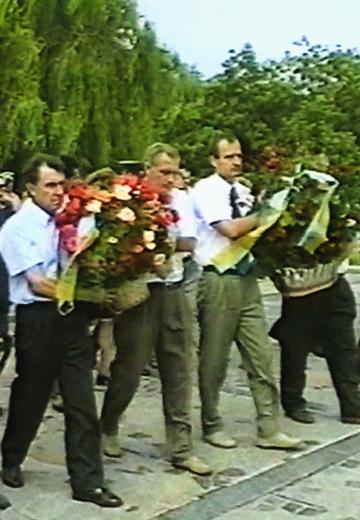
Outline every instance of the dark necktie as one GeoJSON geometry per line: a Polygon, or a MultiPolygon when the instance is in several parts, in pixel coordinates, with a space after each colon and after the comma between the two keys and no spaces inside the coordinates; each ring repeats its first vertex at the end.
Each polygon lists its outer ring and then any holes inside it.
{"type": "Polygon", "coordinates": [[[232,218],[237,218],[241,217],[241,214],[239,208],[238,201],[239,197],[235,187],[233,186],[230,191],[230,205],[232,209],[232,218]]]}

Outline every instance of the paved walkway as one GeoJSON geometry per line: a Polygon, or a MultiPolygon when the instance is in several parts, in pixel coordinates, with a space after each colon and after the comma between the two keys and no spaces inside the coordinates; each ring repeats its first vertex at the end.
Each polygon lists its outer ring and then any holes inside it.
{"type": "MultiPolygon", "coordinates": [[[[254,408],[238,353],[233,349],[228,377],[222,393],[221,408],[230,433],[239,441],[235,450],[219,450],[203,443],[199,426],[199,403],[194,376],[194,405],[193,410],[194,436],[194,452],[210,462],[216,472],[210,477],[200,478],[173,468],[168,461],[164,441],[164,432],[158,379],[145,377],[137,395],[127,412],[121,432],[126,455],[119,461],[107,459],[105,463],[106,476],[112,488],[124,498],[125,506],[118,510],[101,510],[94,505],[77,503],[71,500],[64,462],[62,416],[49,408],[42,427],[24,466],[26,485],[22,490],[0,489],[12,502],[12,507],[0,513],[1,520],[65,520],[125,519],[129,520],[168,519],[211,519],[234,520],[241,517],[236,515],[236,500],[221,508],[221,515],[211,511],[211,498],[233,490],[237,493],[249,486],[253,491],[262,479],[272,480],[275,471],[286,471],[293,467],[299,468],[299,461],[308,464],[318,456],[322,460],[333,446],[355,446],[359,441],[360,427],[340,424],[337,401],[323,360],[312,356],[309,364],[307,396],[318,418],[315,425],[301,425],[284,418],[283,425],[286,431],[304,439],[306,446],[303,452],[294,454],[269,450],[259,450],[255,446],[254,408]]],[[[250,504],[243,518],[274,519],[273,512],[263,513],[264,503],[271,507],[274,499],[281,514],[287,503],[279,496],[270,494],[268,499],[250,504]]],[[[268,283],[264,285],[266,309],[270,324],[279,313],[279,297],[268,283]]],[[[4,375],[0,391],[0,402],[6,409],[10,383],[13,376],[13,363],[10,363],[4,375]]],[[[349,277],[360,302],[360,275],[355,274],[349,277]]],[[[278,374],[278,347],[274,344],[274,365],[278,374]]],[[[100,407],[104,392],[97,388],[96,395],[100,407]]],[[[1,417],[0,422],[4,423],[6,417],[1,417]]],[[[321,462],[314,471],[322,468],[321,462]]],[[[324,517],[330,520],[338,516],[324,517]]],[[[349,507],[348,520],[352,514],[349,507]]],[[[357,479],[348,477],[349,482],[357,479]]]]}
{"type": "Polygon", "coordinates": [[[342,460],[335,464],[331,464],[324,469],[288,485],[279,487],[244,506],[236,507],[230,511],[217,517],[218,520],[283,520],[300,519],[306,517],[322,520],[358,520],[360,516],[360,497],[359,493],[360,483],[359,475],[360,461],[360,451],[342,460]]]}

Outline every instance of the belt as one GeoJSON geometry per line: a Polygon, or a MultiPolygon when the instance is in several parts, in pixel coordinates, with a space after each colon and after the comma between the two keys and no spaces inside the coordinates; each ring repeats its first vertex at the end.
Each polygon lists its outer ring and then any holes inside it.
{"type": "Polygon", "coordinates": [[[29,308],[32,307],[32,308],[37,307],[41,308],[50,307],[56,308],[57,304],[58,303],[54,300],[52,301],[37,301],[26,304],[16,304],[16,308],[23,309],[29,308]]]}
{"type": "Polygon", "coordinates": [[[183,286],[183,280],[176,282],[149,282],[148,285],[151,288],[164,288],[175,289],[175,288],[183,286]]]}
{"type": "Polygon", "coordinates": [[[211,265],[208,265],[203,267],[203,271],[206,272],[217,273],[215,274],[222,275],[241,276],[238,270],[234,268],[232,268],[228,269],[223,272],[222,273],[217,270],[215,266],[211,265]]]}

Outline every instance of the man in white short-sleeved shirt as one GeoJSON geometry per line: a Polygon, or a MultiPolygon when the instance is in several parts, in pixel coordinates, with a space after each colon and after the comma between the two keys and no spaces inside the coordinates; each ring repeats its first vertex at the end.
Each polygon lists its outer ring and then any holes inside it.
{"type": "Polygon", "coordinates": [[[234,136],[224,136],[213,143],[210,159],[216,173],[196,183],[192,193],[196,214],[199,220],[198,243],[194,257],[203,267],[203,275],[200,283],[199,306],[200,341],[199,356],[199,382],[202,407],[202,426],[205,441],[217,447],[234,448],[237,442],[226,432],[218,410],[220,390],[225,379],[231,345],[234,340],[240,351],[257,411],[257,445],[262,448],[297,449],[301,442],[280,432],[278,423],[279,407],[278,391],[272,372],[272,353],[268,340],[261,298],[249,255],[242,261],[221,273],[214,267],[214,257],[231,245],[233,241],[257,227],[260,217],[251,211],[254,201],[249,189],[236,181],[241,171],[242,155],[240,143],[234,136]]]}
{"type": "Polygon", "coordinates": [[[7,422],[1,446],[2,456],[2,480],[5,485],[15,488],[24,487],[24,480],[21,466],[36,435],[48,403],[55,379],[58,380],[64,401],[66,461],[74,499],[93,503],[103,507],[120,507],[123,501],[105,487],[102,461],[100,453],[100,426],[98,421],[92,381],[92,361],[93,357],[88,338],[88,318],[84,308],[79,305],[65,317],[58,312],[56,284],[59,273],[59,234],[54,217],[63,203],[65,184],[64,166],[58,157],[40,154],[30,161],[25,173],[26,184],[30,197],[16,214],[8,219],[0,233],[0,250],[9,274],[10,300],[16,305],[15,350],[17,375],[12,384],[7,422]]]}
{"type": "Polygon", "coordinates": [[[173,466],[200,475],[212,473],[210,467],[192,454],[191,435],[192,351],[189,332],[190,310],[184,292],[183,273],[183,257],[193,250],[196,240],[196,223],[188,195],[184,192],[172,189],[174,176],[179,170],[180,157],[176,149],[164,143],[157,143],[148,148],[145,154],[146,177],[156,188],[172,194],[171,208],[178,212],[180,218],[170,231],[177,249],[171,259],[170,271],[166,278],[153,276],[148,282],[150,296],[147,301],[122,313],[115,318],[114,335],[116,346],[116,356],[110,367],[110,378],[101,415],[102,422],[104,454],[119,458],[122,454],[118,436],[118,425],[120,418],[135,395],[142,373],[155,350],[161,382],[167,442],[173,466]]]}

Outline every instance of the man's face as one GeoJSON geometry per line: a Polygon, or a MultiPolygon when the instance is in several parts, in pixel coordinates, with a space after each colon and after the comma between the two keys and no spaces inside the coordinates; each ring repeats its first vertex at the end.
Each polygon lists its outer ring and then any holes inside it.
{"type": "Polygon", "coordinates": [[[29,183],[27,186],[28,191],[29,191],[34,202],[50,215],[54,215],[59,210],[63,203],[64,195],[65,175],[57,170],[53,169],[46,165],[42,165],[39,169],[39,173],[38,180],[36,184],[29,183]]]}
{"type": "Polygon", "coordinates": [[[240,143],[238,141],[230,142],[224,139],[219,141],[218,146],[218,157],[211,156],[211,163],[216,170],[216,172],[226,180],[231,183],[235,182],[236,178],[242,171],[242,157],[243,157],[240,143]]]}
{"type": "Polygon", "coordinates": [[[162,153],[154,158],[154,164],[146,170],[146,175],[149,181],[156,189],[170,191],[174,186],[175,177],[179,172],[179,161],[170,157],[170,156],[165,153],[162,153]]]}
{"type": "Polygon", "coordinates": [[[174,175],[174,184],[173,182],[174,188],[181,189],[181,190],[186,188],[185,180],[180,172],[174,175]]]}

